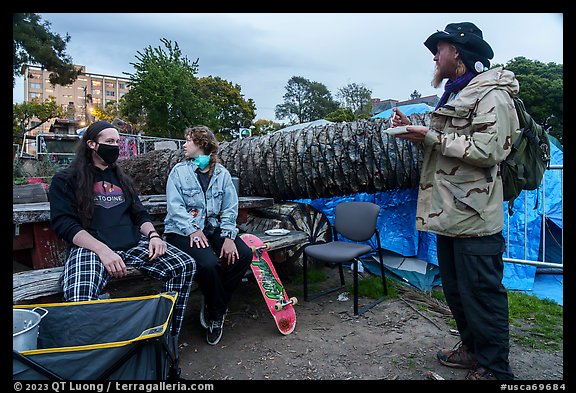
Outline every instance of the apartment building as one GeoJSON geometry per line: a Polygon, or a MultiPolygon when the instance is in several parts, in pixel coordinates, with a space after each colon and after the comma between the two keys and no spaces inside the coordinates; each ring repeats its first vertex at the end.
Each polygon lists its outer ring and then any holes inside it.
{"type": "MultiPolygon", "coordinates": [[[[82,71],[74,83],[68,86],[52,85],[49,80],[50,72],[36,66],[23,65],[24,83],[24,101],[30,101],[34,98],[39,98],[41,102],[54,95],[57,104],[61,106],[66,113],[66,120],[76,122],[78,129],[95,120],[92,114],[93,108],[98,107],[103,108],[109,101],[118,104],[120,98],[129,91],[128,83],[130,79],[111,75],[88,73],[83,65],[74,65],[82,71]]],[[[34,134],[50,132],[51,123],[46,123],[34,130],[34,134]]]]}

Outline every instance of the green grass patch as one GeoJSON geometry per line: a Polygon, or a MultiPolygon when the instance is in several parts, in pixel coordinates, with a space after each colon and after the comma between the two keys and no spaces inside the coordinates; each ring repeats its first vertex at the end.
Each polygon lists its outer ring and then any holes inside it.
{"type": "Polygon", "coordinates": [[[19,185],[26,184],[27,178],[25,177],[13,177],[13,185],[19,185]]]}
{"type": "MultiPolygon", "coordinates": [[[[547,299],[541,299],[536,296],[516,291],[507,291],[508,297],[510,332],[510,337],[521,346],[542,349],[560,349],[563,341],[563,307],[555,302],[547,299]]],[[[439,288],[431,291],[431,296],[436,299],[445,303],[446,301],[443,291],[439,288]]],[[[454,320],[450,319],[448,323],[456,330],[456,325],[454,320]]]]}
{"type": "Polygon", "coordinates": [[[508,291],[509,315],[509,319],[511,327],[511,337],[521,345],[527,347],[542,349],[561,349],[563,341],[563,307],[555,302],[547,299],[541,299],[536,296],[516,291],[508,291]]]}
{"type": "MultiPolygon", "coordinates": [[[[308,284],[315,284],[324,282],[327,278],[325,267],[318,268],[309,268],[307,272],[308,284]]],[[[295,285],[303,285],[303,276],[300,272],[292,278],[291,282],[295,285]]]]}
{"type": "MultiPolygon", "coordinates": [[[[326,267],[320,267],[318,268],[309,268],[307,272],[308,282],[308,291],[310,295],[322,289],[322,284],[327,280],[326,267]]],[[[298,274],[290,281],[289,285],[290,289],[288,292],[290,296],[296,296],[303,297],[303,274],[298,274]]]]}
{"type": "MultiPolygon", "coordinates": [[[[361,280],[359,277],[358,292],[360,297],[365,297],[375,299],[379,299],[383,293],[383,289],[382,280],[380,276],[369,276],[361,280]]],[[[386,284],[388,292],[387,299],[397,298],[398,294],[396,287],[397,284],[390,279],[386,278],[386,284]]],[[[353,282],[347,285],[347,290],[349,293],[353,293],[353,282]]]]}
{"type": "Polygon", "coordinates": [[[446,299],[443,291],[441,287],[434,287],[430,292],[430,296],[435,299],[444,303],[446,303],[446,299]]]}

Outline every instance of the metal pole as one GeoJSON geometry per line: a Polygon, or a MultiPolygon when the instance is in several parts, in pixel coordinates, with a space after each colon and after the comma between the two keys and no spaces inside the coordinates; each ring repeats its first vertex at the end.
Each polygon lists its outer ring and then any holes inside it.
{"type": "Polygon", "coordinates": [[[85,106],[84,111],[84,116],[85,124],[87,124],[89,123],[88,116],[88,107],[87,90],[87,86],[85,86],[83,87],[84,95],[84,102],[85,106]]]}
{"type": "MultiPolygon", "coordinates": [[[[509,255],[510,255],[510,216],[506,211],[507,223],[507,236],[506,243],[507,241],[506,248],[506,254],[509,255]]],[[[510,202],[509,200],[508,205],[510,202]]]]}
{"type": "Polygon", "coordinates": [[[527,257],[527,223],[528,219],[527,210],[527,192],[528,191],[524,190],[524,245],[523,243],[524,251],[524,258],[526,261],[527,257]]]}
{"type": "Polygon", "coordinates": [[[503,261],[506,262],[512,263],[529,265],[541,267],[550,267],[554,268],[563,269],[563,262],[562,264],[549,262],[545,262],[526,260],[510,258],[503,258],[503,261]]]}
{"type": "Polygon", "coordinates": [[[546,260],[546,202],[546,175],[547,171],[544,172],[544,173],[542,185],[542,260],[546,260]]]}

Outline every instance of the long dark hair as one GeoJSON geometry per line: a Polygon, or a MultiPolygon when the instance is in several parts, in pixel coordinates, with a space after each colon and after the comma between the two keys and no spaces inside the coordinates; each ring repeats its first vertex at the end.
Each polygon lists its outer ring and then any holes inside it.
{"type": "MultiPolygon", "coordinates": [[[[97,123],[93,123],[84,133],[77,146],[74,159],[70,165],[69,170],[76,198],[77,210],[83,227],[88,227],[92,219],[94,210],[94,195],[93,190],[95,178],[98,169],[95,166],[92,157],[93,150],[87,146],[87,140],[93,140],[98,142],[99,132],[95,133],[91,127],[97,123]]],[[[108,166],[114,171],[117,176],[126,199],[129,203],[133,203],[136,192],[132,179],[115,163],[108,166]]],[[[111,124],[110,127],[114,128],[111,124]]]]}
{"type": "Polygon", "coordinates": [[[215,164],[221,162],[221,161],[217,153],[219,144],[214,134],[207,126],[202,125],[198,125],[193,127],[184,129],[184,133],[185,137],[190,138],[196,146],[200,147],[205,153],[210,155],[209,170],[209,176],[213,175],[215,164]]]}

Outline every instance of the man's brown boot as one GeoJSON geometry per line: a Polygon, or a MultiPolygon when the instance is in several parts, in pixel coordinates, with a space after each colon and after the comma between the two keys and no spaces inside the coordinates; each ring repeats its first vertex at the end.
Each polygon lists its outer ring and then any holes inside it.
{"type": "Polygon", "coordinates": [[[446,349],[438,351],[437,356],[440,363],[446,366],[456,368],[467,368],[472,369],[476,368],[478,364],[476,359],[473,353],[469,352],[467,347],[461,343],[459,343],[452,349],[446,349]]]}

